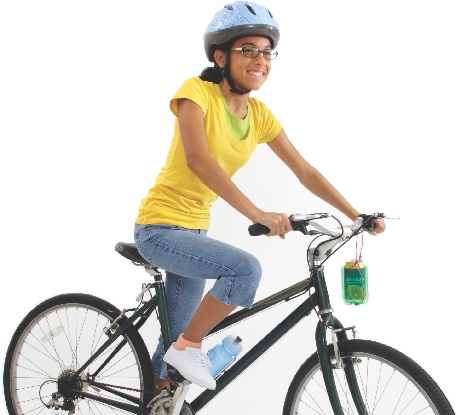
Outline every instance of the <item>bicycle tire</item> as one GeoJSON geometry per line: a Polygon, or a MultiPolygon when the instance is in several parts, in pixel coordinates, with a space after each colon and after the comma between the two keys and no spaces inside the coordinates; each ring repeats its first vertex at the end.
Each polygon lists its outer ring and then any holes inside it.
{"type": "MultiPolygon", "coordinates": [[[[366,405],[367,413],[373,415],[382,414],[405,415],[421,413],[423,415],[431,414],[442,415],[453,415],[454,412],[449,402],[435,381],[417,364],[410,358],[398,351],[388,346],[373,341],[363,340],[348,340],[338,342],[339,350],[351,355],[343,359],[346,364],[354,364],[360,390],[366,405]]],[[[317,353],[316,352],[305,361],[292,380],[285,399],[283,410],[283,415],[334,414],[332,410],[324,384],[317,353]]],[[[333,374],[344,414],[359,414],[352,401],[343,369],[334,369],[333,374]]],[[[328,345],[330,357],[334,355],[333,345],[328,345]]]]}
{"type": "MultiPolygon", "coordinates": [[[[43,403],[50,404],[52,393],[59,391],[56,380],[80,367],[108,337],[102,330],[120,314],[119,309],[102,299],[86,294],[64,294],[49,299],[35,307],[21,322],[13,336],[6,354],[4,372],[4,387],[6,404],[10,415],[44,415],[62,411],[54,409],[46,409],[43,403]]],[[[78,388],[92,394],[142,407],[146,405],[154,396],[147,391],[153,391],[153,376],[152,365],[149,354],[141,336],[132,325],[100,356],[84,371],[93,374],[122,341],[126,343],[95,378],[96,382],[146,391],[140,392],[113,388],[136,398],[137,402],[131,402],[113,394],[102,387],[95,387],[88,385],[86,372],[80,376],[76,384],[78,388]]],[[[127,412],[91,399],[74,396],[67,399],[74,404],[77,414],[123,414],[127,412]]],[[[117,323],[121,324],[127,319],[124,317],[117,323]]],[[[62,396],[61,403],[65,400],[62,396]]]]}

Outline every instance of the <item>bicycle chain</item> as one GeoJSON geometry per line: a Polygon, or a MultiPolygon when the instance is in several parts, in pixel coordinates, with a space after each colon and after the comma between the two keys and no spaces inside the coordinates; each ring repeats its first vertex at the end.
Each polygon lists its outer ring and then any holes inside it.
{"type": "Polygon", "coordinates": [[[83,380],[83,382],[85,382],[89,384],[91,386],[103,386],[115,388],[137,392],[154,395],[154,392],[150,391],[143,390],[127,387],[102,383],[90,381],[91,380],[83,380]]]}

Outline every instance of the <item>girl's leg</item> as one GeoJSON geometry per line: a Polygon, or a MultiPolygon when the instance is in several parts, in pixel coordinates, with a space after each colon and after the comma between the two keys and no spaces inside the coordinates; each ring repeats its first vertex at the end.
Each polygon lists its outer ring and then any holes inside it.
{"type": "MultiPolygon", "coordinates": [[[[187,276],[183,280],[194,279],[199,280],[216,279],[215,284],[203,301],[191,323],[190,327],[185,334],[194,339],[201,339],[222,319],[238,306],[251,307],[261,275],[261,269],[258,261],[251,255],[244,251],[219,241],[204,237],[206,231],[191,230],[165,225],[150,225],[142,226],[136,225],[135,240],[140,253],[151,263],[178,276],[183,275],[187,276]]],[[[172,299],[167,291],[168,306],[172,316],[175,308],[177,315],[177,329],[180,321],[187,325],[194,312],[197,301],[187,301],[186,294],[181,301],[178,296],[172,299]]],[[[160,373],[156,372],[156,376],[163,379],[160,373]]],[[[174,293],[178,292],[175,284],[174,293]]],[[[178,333],[173,333],[175,340],[178,333]]]]}
{"type": "Polygon", "coordinates": [[[197,343],[201,342],[208,333],[212,329],[228,315],[237,308],[237,306],[229,305],[223,303],[213,298],[211,294],[207,293],[183,334],[183,337],[187,340],[197,343]]]}

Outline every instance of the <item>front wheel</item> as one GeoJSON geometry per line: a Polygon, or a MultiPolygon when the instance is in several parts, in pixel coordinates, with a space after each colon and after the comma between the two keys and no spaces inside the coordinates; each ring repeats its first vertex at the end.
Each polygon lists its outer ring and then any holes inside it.
{"type": "MultiPolygon", "coordinates": [[[[361,394],[365,404],[367,414],[375,415],[380,414],[407,415],[420,414],[453,415],[454,411],[442,391],[434,381],[423,369],[407,356],[388,346],[376,342],[364,340],[346,340],[338,343],[339,349],[344,357],[343,361],[348,365],[353,365],[361,394]]],[[[284,404],[283,415],[304,415],[313,414],[332,415],[333,413],[325,387],[317,353],[313,353],[300,368],[293,379],[288,391],[284,404]]],[[[353,402],[343,369],[334,369],[333,373],[342,408],[344,414],[359,414],[353,402]]],[[[329,345],[329,355],[334,356],[333,346],[329,345]]]]}
{"type": "MultiPolygon", "coordinates": [[[[4,373],[4,387],[6,404],[10,415],[34,415],[59,414],[64,412],[82,414],[125,414],[126,411],[110,405],[109,401],[101,402],[67,390],[65,381],[83,365],[108,338],[104,330],[121,312],[109,303],[96,297],[83,294],[65,294],[48,299],[33,309],[23,320],[13,336],[6,355],[4,373]]],[[[112,400],[143,408],[154,396],[147,393],[153,391],[153,378],[151,361],[145,345],[137,330],[130,326],[115,342],[81,373],[71,385],[72,389],[104,399],[112,400]]],[[[119,322],[121,324],[127,318],[123,317],[119,322]]]]}

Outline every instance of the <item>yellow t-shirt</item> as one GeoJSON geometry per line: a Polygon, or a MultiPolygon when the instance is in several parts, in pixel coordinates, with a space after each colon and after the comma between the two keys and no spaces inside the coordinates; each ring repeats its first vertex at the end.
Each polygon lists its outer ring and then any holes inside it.
{"type": "MultiPolygon", "coordinates": [[[[177,116],[177,99],[187,98],[200,106],[204,114],[204,126],[208,144],[208,150],[210,154],[231,178],[249,159],[258,143],[267,142],[275,138],[281,131],[281,124],[264,104],[255,98],[248,98],[248,105],[251,112],[249,134],[244,140],[238,141],[233,135],[228,125],[224,104],[217,84],[200,80],[199,78],[190,78],[184,82],[170,102],[170,109],[177,116]]],[[[166,162],[156,180],[154,187],[150,189],[147,196],[142,200],[136,220],[137,224],[166,224],[179,226],[192,229],[208,229],[210,220],[210,206],[219,197],[204,184],[187,166],[185,154],[179,131],[178,118],[176,118],[173,138],[166,162]]]]}

